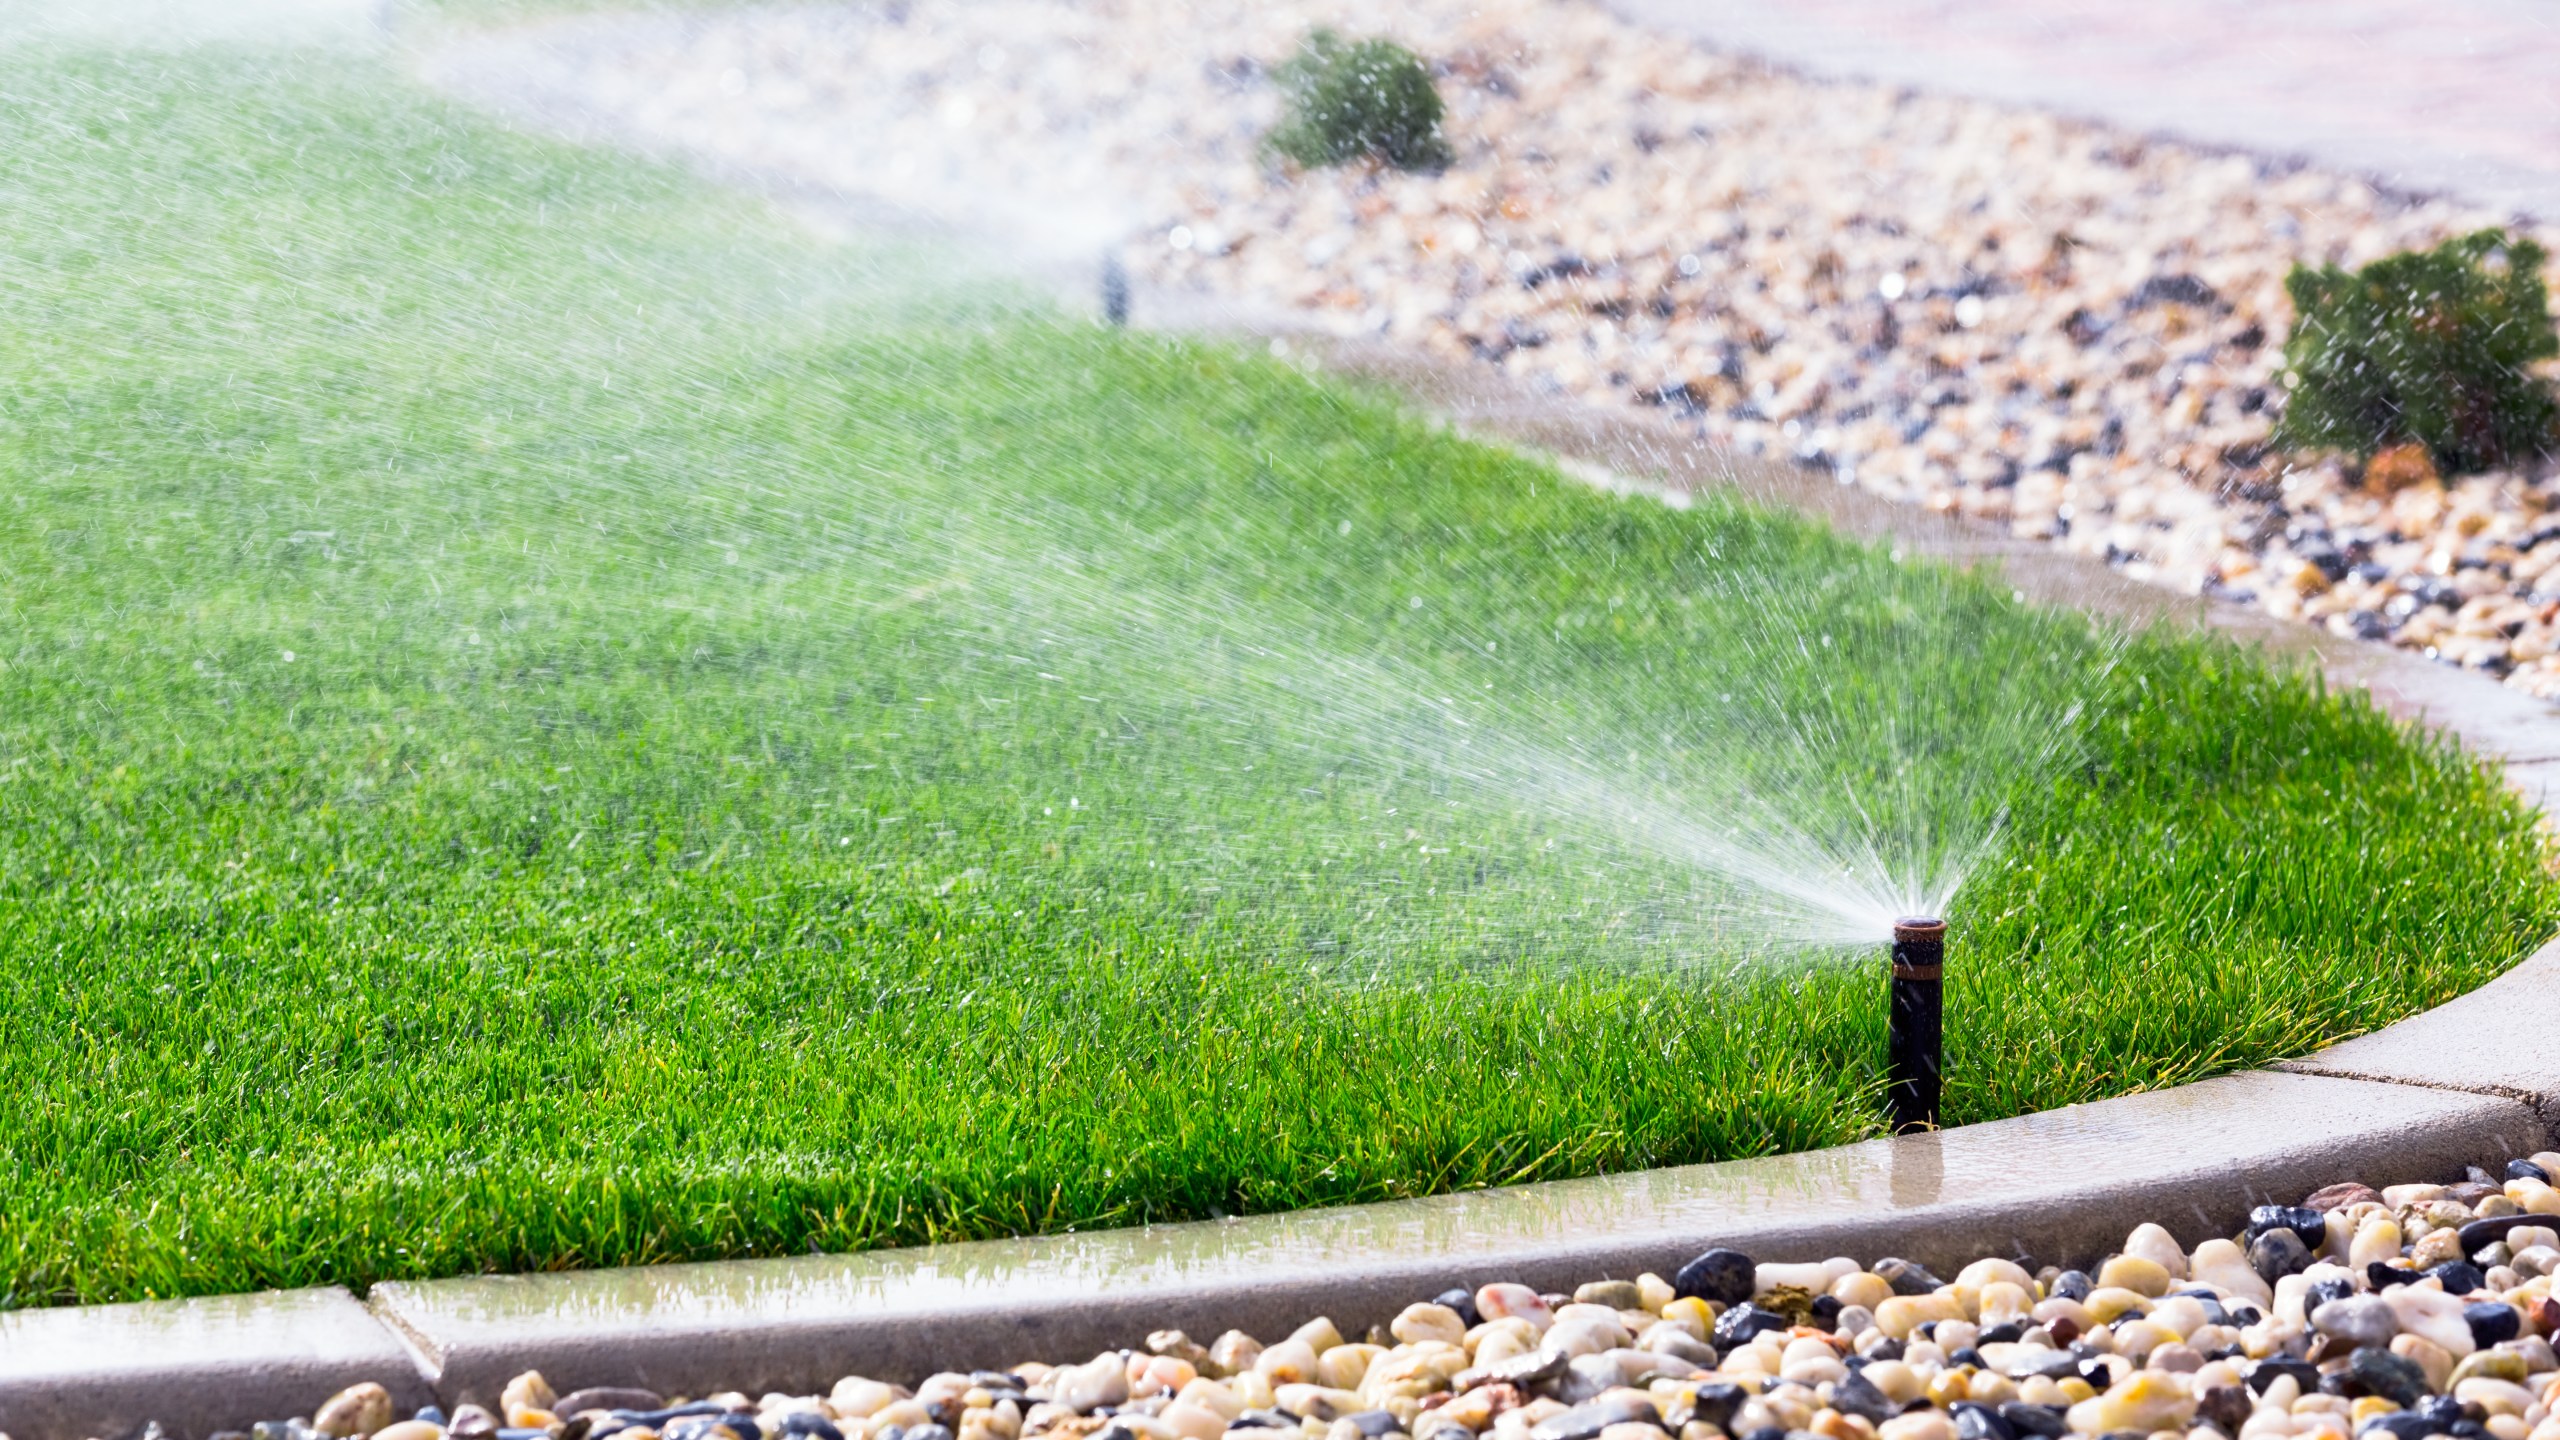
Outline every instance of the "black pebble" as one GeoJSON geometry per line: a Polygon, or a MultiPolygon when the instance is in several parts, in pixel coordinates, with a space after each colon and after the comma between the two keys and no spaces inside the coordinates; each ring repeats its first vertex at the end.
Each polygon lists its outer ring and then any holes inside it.
{"type": "Polygon", "coordinates": [[[1877,1262],[1871,1272],[1887,1282],[1896,1295],[1910,1296],[1928,1294],[1938,1289],[1944,1283],[1922,1265],[1898,1257],[1884,1257],[1877,1262]]]}
{"type": "Polygon", "coordinates": [[[1751,1396],[1737,1384],[1730,1382],[1715,1382],[1698,1386],[1694,1398],[1694,1418],[1720,1430],[1727,1429],[1734,1413],[1751,1396]]]}
{"type": "Polygon", "coordinates": [[[2375,1291],[2379,1291],[2414,1282],[2421,1277],[2418,1271],[2393,1266],[2381,1260],[2368,1263],[2367,1276],[2369,1283],[2375,1291]]]}
{"type": "Polygon", "coordinates": [[[1954,1418],[1955,1433],[1959,1440],[2018,1440],[2012,1426],[1991,1406],[1975,1401],[1959,1401],[1950,1407],[1954,1418]]]}
{"type": "Polygon", "coordinates": [[[2248,1369],[2245,1379],[2248,1388],[2254,1393],[2263,1394],[2276,1379],[2288,1375],[2295,1379],[2299,1389],[2306,1394],[2315,1391],[2321,1377],[2317,1367],[2302,1359],[2277,1357],[2259,1361],[2248,1369]]]}
{"type": "Polygon", "coordinates": [[[1865,1357],[1872,1361],[1901,1360],[1905,1353],[1905,1345],[1903,1341],[1888,1337],[1880,1342],[1872,1349],[1864,1353],[1865,1357]]]}
{"type": "Polygon", "coordinates": [[[2509,1180],[2524,1179],[2534,1179],[2547,1184],[2552,1182],[2550,1175],[2539,1166],[2528,1160],[2519,1158],[2508,1162],[2505,1172],[2505,1178],[2509,1180]]]}
{"type": "Polygon", "coordinates": [[[1977,1343],[2012,1343],[2018,1341],[2024,1333],[2024,1327],[2014,1320],[1995,1324],[1981,1331],[1977,1343]]]}
{"type": "Polygon", "coordinates": [[[2523,1214],[2473,1220],[2460,1226],[2457,1233],[2463,1254],[2467,1259],[2489,1244],[2507,1239],[2511,1231],[2519,1227],[2542,1223],[2542,1217],[2523,1214]]]}
{"type": "Polygon", "coordinates": [[[1362,1435],[1372,1440],[1403,1428],[1393,1412],[1380,1409],[1353,1413],[1342,1417],[1352,1422],[1362,1435]]]}
{"type": "Polygon", "coordinates": [[[1879,1425],[1894,1415],[1896,1407],[1880,1388],[1854,1373],[1850,1378],[1833,1386],[1832,1408],[1879,1425]]]}
{"type": "Polygon", "coordinates": [[[2517,1337],[2521,1329],[2521,1316],[2513,1306],[2498,1300],[2465,1305],[2463,1314],[2476,1345],[2482,1350],[2517,1337]]]}
{"type": "Polygon", "coordinates": [[[2086,1360],[2079,1366],[2078,1375],[2096,1390],[2102,1393],[2109,1389],[2112,1383],[2112,1369],[2103,1360],[2093,1359],[2086,1360]]]}
{"type": "Polygon", "coordinates": [[[2196,1413],[2196,1420],[2230,1436],[2236,1436],[2254,1410],[2249,1395],[2241,1387],[2228,1385],[2209,1388],[2201,1397],[2196,1413]]]}
{"type": "Polygon", "coordinates": [[[1845,1306],[1836,1296],[1825,1294],[1815,1298],[1810,1307],[1810,1313],[1819,1328],[1830,1329],[1845,1306]]]}
{"type": "Polygon", "coordinates": [[[2018,1401],[2002,1403],[1998,1408],[1999,1415],[2016,1435],[2042,1437],[2046,1440],[2057,1440],[2069,1432],[2064,1409],[2018,1401]]]}
{"type": "Polygon", "coordinates": [[[1435,1297],[1433,1303],[1446,1307],[1456,1312],[1465,1327],[1472,1329],[1483,1322],[1475,1304],[1474,1292],[1463,1288],[1451,1288],[1435,1297]]]}
{"type": "Polygon", "coordinates": [[[2253,1239],[2276,1229],[2290,1230],[2310,1249],[2317,1249],[2327,1239],[2327,1221],[2323,1212],[2305,1207],[2271,1205],[2259,1206],[2252,1210],[2245,1232],[2253,1239]]]}
{"type": "Polygon", "coordinates": [[[2368,1391],[2406,1408],[2415,1406],[2431,1396],[2425,1374],[2414,1362],[2378,1346],[2365,1346],[2354,1350],[2345,1375],[2368,1391]]]}
{"type": "Polygon", "coordinates": [[[2485,1283],[2485,1277],[2479,1267],[2467,1261],[2448,1261],[2428,1269],[2425,1273],[2440,1280],[2446,1293],[2457,1295],[2469,1294],[2482,1289],[2485,1283]]]}
{"type": "Polygon", "coordinates": [[[682,1418],[700,1416],[716,1416],[722,1413],[722,1407],[707,1401],[697,1401],[686,1405],[642,1412],[616,1412],[614,1418],[631,1423],[664,1429],[669,1421],[682,1418]]]}
{"type": "Polygon", "coordinates": [[[1791,1328],[1791,1320],[1781,1313],[1748,1303],[1729,1308],[1719,1316],[1713,1330],[1714,1343],[1720,1351],[1728,1351],[1749,1341],[1752,1337],[1767,1331],[1784,1331],[1791,1328]]]}
{"type": "Polygon", "coordinates": [[[1957,1365],[1970,1365],[1978,1370],[1988,1368],[1987,1363],[1978,1350],[1971,1346],[1961,1346],[1948,1355],[1949,1363],[1957,1365]]]}
{"type": "Polygon", "coordinates": [[[2087,1273],[2076,1270],[2066,1270],[2056,1277],[2050,1290],[2051,1295],[2076,1301],[2085,1300],[2094,1288],[2094,1283],[2087,1273]]]}
{"type": "Polygon", "coordinates": [[[2482,1417],[2473,1414],[2463,1405],[2449,1396],[2432,1396],[2412,1407],[2412,1411],[2441,1429],[2449,1430],[2453,1426],[2465,1420],[2476,1420],[2482,1417]]]}
{"type": "Polygon", "coordinates": [[[1712,1249],[1684,1264],[1673,1277],[1674,1294],[1681,1298],[1695,1298],[1728,1306],[1738,1306],[1749,1300],[1756,1288],[1756,1263],[1747,1255],[1733,1249],[1712,1249]]]}
{"type": "Polygon", "coordinates": [[[2305,1313],[2309,1314],[2328,1301],[2345,1298],[2357,1293],[2352,1280],[2344,1276],[2330,1276],[2309,1285],[2305,1292],[2305,1313]]]}

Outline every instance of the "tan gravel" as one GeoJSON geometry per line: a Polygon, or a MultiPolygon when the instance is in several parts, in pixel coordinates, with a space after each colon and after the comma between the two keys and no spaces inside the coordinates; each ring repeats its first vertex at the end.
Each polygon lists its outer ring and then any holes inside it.
{"type": "Polygon", "coordinates": [[[885,199],[983,229],[1049,259],[1118,253],[1142,280],[1288,309],[1333,329],[1380,334],[1600,403],[1672,408],[1710,442],[1813,464],[1875,491],[2112,558],[2133,574],[2494,671],[2534,694],[2560,697],[2560,516],[2549,517],[2554,468],[2441,482],[2424,473],[2365,478],[2337,458],[2274,456],[2264,442],[2282,396],[2283,274],[2296,259],[2354,264],[2512,217],[2383,195],[2355,178],[2164,142],[2048,115],[1874,85],[1807,80],[1636,29],[1592,4],[1433,0],[1197,8],[1158,0],[933,0],[897,7],[760,9],[681,20],[582,17],[445,48],[428,69],[457,88],[604,113],[626,139],[885,199]],[[1315,23],[1400,38],[1437,64],[1459,164],[1443,175],[1285,171],[1258,144],[1277,107],[1266,71],[1315,23]]]}

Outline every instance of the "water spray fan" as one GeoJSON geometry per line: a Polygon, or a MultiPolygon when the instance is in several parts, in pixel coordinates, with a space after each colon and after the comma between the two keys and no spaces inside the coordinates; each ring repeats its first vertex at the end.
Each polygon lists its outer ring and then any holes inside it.
{"type": "Polygon", "coordinates": [[[1940,1123],[1942,1026],[1942,981],[1945,921],[1932,917],[1904,917],[1894,922],[1889,999],[1887,1108],[1895,1134],[1934,1130],[1940,1123]]]}

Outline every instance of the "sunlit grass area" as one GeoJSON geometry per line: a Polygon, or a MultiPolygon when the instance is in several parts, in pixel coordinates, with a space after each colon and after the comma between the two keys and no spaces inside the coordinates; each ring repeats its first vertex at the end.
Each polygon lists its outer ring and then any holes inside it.
{"type": "Polygon", "coordinates": [[[0,1286],[16,1304],[895,1244],[1333,1203],[1818,1146],[1875,1133],[1883,1028],[1875,957],[1771,954],[1672,850],[1470,757],[1483,729],[1671,809],[1735,775],[1793,788],[1820,829],[1893,762],[1874,720],[1910,685],[1952,764],[2000,716],[2057,716],[2053,763],[1974,777],[1951,801],[2008,810],[2008,840],[1965,885],[1951,954],[1949,1119],[1964,1122],[2201,1077],[2387,1022],[2497,974],[2560,916],[2528,815],[2462,757],[2225,647],[2094,635],[2079,621],[1763,512],[1616,500],[1263,357],[1091,328],[913,252],[820,245],[747,202],[635,163],[508,136],[419,97],[364,59],[56,56],[11,65],[0,93],[0,1124],[0,1286]]]}

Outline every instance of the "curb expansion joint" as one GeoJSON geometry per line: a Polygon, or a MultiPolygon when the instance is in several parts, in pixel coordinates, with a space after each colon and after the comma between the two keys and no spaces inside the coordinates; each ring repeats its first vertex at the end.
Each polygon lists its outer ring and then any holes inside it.
{"type": "Polygon", "coordinates": [[[2481,1083],[2461,1083],[2319,1065],[2313,1059],[2278,1061],[2267,1068],[2283,1073],[2466,1094],[2511,1101],[2524,1107],[2542,1127],[2546,1139],[2560,1144],[2560,1093],[2548,1093],[2520,1087],[2481,1083]]]}
{"type": "Polygon", "coordinates": [[[431,1337],[412,1326],[396,1311],[384,1306],[369,1294],[361,1300],[370,1320],[392,1340],[409,1360],[419,1381],[443,1400],[453,1398],[443,1395],[441,1384],[445,1367],[444,1349],[431,1337]]]}

